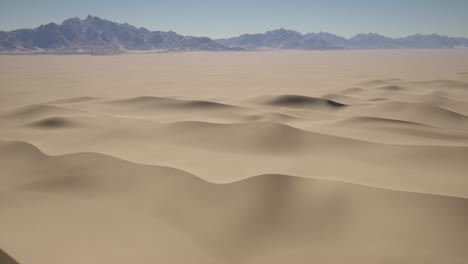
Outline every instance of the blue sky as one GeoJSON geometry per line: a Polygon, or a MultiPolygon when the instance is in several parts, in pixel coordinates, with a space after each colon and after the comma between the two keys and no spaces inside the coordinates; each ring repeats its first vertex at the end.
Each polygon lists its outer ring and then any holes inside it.
{"type": "Polygon", "coordinates": [[[174,31],[184,35],[205,36],[216,38],[241,35],[243,33],[258,33],[282,27],[297,30],[303,33],[325,31],[347,37],[360,33],[376,32],[391,37],[405,36],[417,33],[427,34],[436,33],[452,36],[468,37],[468,0],[395,0],[391,1],[375,0],[291,0],[287,1],[273,0],[232,0],[228,1],[220,0],[152,0],[101,0],[0,0],[0,30],[9,30],[21,28],[30,28],[51,22],[61,23],[65,19],[72,17],[84,18],[89,14],[121,23],[125,22],[140,27],[145,27],[151,30],[174,31]]]}

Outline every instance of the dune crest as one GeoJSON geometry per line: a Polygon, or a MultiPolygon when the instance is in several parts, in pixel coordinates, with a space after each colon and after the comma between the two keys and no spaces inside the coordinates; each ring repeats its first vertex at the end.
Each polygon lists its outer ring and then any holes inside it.
{"type": "MultiPolygon", "coordinates": [[[[1,142],[0,147],[1,165],[8,174],[1,181],[2,187],[18,191],[15,199],[50,194],[27,206],[43,208],[35,217],[36,224],[24,230],[20,230],[11,223],[0,226],[4,239],[9,242],[13,235],[23,237],[29,232],[40,233],[51,210],[61,209],[69,212],[64,206],[71,203],[92,201],[96,207],[116,208],[110,216],[101,215],[105,221],[117,213],[129,224],[136,224],[149,216],[159,219],[147,228],[158,228],[162,225],[168,225],[184,237],[205,253],[191,260],[197,262],[217,260],[228,263],[237,262],[249,263],[275,256],[278,251],[287,251],[307,246],[310,250],[297,252],[295,258],[304,260],[319,255],[327,264],[337,260],[323,252],[320,248],[348,248],[342,253],[353,261],[361,260],[368,254],[359,250],[370,242],[379,248],[380,255],[373,261],[382,261],[390,257],[394,250],[417,249],[411,259],[417,262],[425,260],[429,251],[432,260],[459,263],[468,256],[463,247],[468,241],[465,235],[468,230],[466,226],[468,199],[385,190],[346,183],[302,178],[283,175],[262,175],[227,184],[213,184],[200,179],[188,173],[172,168],[136,164],[95,153],[81,153],[62,156],[46,156],[30,144],[19,142],[1,142]],[[19,154],[30,165],[26,168],[16,161],[19,154]],[[381,244],[377,239],[382,236],[389,238],[381,244]],[[416,239],[408,241],[408,231],[416,239]],[[319,246],[315,251],[311,245],[319,246]],[[53,197],[61,197],[60,202],[53,197]],[[434,213],[440,217],[433,218],[434,213]],[[361,235],[356,236],[357,229],[361,235]]],[[[92,231],[94,236],[98,236],[98,243],[105,243],[112,248],[124,246],[133,251],[114,251],[116,255],[127,259],[135,254],[148,254],[147,249],[133,245],[126,232],[115,230],[123,240],[113,241],[112,237],[105,238],[106,230],[87,231],[89,223],[74,223],[76,229],[85,234],[92,231]]],[[[53,233],[44,238],[46,242],[35,246],[43,252],[65,248],[53,233]]],[[[46,255],[28,252],[25,248],[16,252],[26,262],[34,259],[40,263],[52,260],[46,255]]],[[[99,260],[107,258],[92,250],[92,246],[82,245],[79,255],[99,260]]],[[[150,259],[155,261],[162,257],[177,259],[172,251],[161,251],[153,249],[150,259]]],[[[0,215],[10,220],[22,212],[14,207],[6,206],[0,215]]],[[[167,238],[157,236],[149,238],[139,235],[157,245],[167,238]]],[[[54,258],[61,260],[77,254],[66,251],[68,255],[54,254],[54,258]]],[[[89,215],[86,207],[78,206],[73,208],[78,213],[89,215]]],[[[182,249],[190,246],[183,242],[178,247],[182,249]]],[[[67,215],[58,215],[59,219],[67,220],[67,215]]],[[[79,238],[70,244],[81,243],[79,238]]]]}

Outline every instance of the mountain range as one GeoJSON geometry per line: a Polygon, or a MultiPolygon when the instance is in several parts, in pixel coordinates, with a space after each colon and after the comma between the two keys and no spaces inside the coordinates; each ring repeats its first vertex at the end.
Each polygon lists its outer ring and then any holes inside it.
{"type": "Polygon", "coordinates": [[[22,29],[6,32],[0,32],[0,51],[7,52],[35,51],[77,53],[87,53],[91,52],[100,53],[112,53],[130,51],[146,51],[153,50],[176,51],[194,51],[198,50],[209,51],[231,50],[207,37],[199,37],[183,36],[171,31],[167,32],[159,31],[151,31],[145,28],[137,28],[128,24],[121,24],[102,19],[98,17],[89,16],[85,19],[73,18],[65,20],[61,25],[55,23],[51,23],[32,29],[22,29]]]}
{"type": "Polygon", "coordinates": [[[359,34],[349,39],[324,32],[302,34],[296,31],[282,28],[261,34],[244,34],[237,37],[213,40],[207,37],[182,36],[174,32],[152,31],[145,28],[138,28],[128,24],[121,24],[97,17],[89,16],[85,19],[75,18],[66,19],[62,24],[51,23],[32,29],[20,29],[6,32],[0,30],[0,53],[88,53],[107,54],[137,51],[205,51],[248,50],[289,49],[309,50],[324,49],[394,49],[411,48],[416,49],[468,47],[468,39],[443,36],[437,34],[427,35],[418,34],[401,38],[390,38],[375,33],[359,34]]]}
{"type": "Polygon", "coordinates": [[[418,34],[406,37],[398,38],[390,38],[375,33],[363,34],[359,34],[348,39],[343,37],[331,34],[326,32],[302,34],[296,31],[281,28],[261,34],[246,34],[236,37],[225,39],[218,39],[217,42],[225,46],[233,48],[257,49],[402,49],[406,48],[421,49],[432,49],[447,48],[468,47],[468,38],[458,38],[443,36],[437,34],[427,35],[418,34]]]}

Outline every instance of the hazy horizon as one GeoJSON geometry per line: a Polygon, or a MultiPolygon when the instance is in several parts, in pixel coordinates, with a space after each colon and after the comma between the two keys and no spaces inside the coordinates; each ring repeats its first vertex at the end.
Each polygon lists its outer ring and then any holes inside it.
{"type": "Polygon", "coordinates": [[[194,36],[204,36],[216,39],[236,36],[247,33],[251,34],[260,33],[280,28],[295,30],[302,33],[317,32],[327,32],[348,38],[361,33],[376,33],[389,37],[403,37],[416,34],[438,34],[453,37],[468,37],[468,17],[464,14],[468,13],[468,2],[458,0],[447,2],[438,0],[405,2],[400,0],[391,2],[363,0],[351,3],[347,1],[311,1],[297,0],[286,3],[278,1],[258,1],[254,7],[244,0],[234,2],[208,0],[200,4],[182,0],[174,1],[150,1],[140,0],[131,2],[126,0],[114,1],[82,1],[78,3],[69,0],[63,1],[47,0],[40,3],[30,0],[16,1],[6,0],[1,2],[0,17],[0,30],[5,31],[26,28],[34,28],[40,25],[54,22],[58,24],[69,18],[76,17],[83,19],[90,15],[120,23],[126,23],[156,31],[174,31],[180,34],[194,36]]]}

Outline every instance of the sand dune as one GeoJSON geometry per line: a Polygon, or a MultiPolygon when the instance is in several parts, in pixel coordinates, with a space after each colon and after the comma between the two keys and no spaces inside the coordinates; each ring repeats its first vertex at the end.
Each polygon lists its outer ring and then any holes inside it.
{"type": "Polygon", "coordinates": [[[468,146],[468,133],[440,128],[414,122],[395,119],[380,118],[374,117],[352,117],[339,120],[320,129],[321,132],[335,135],[349,137],[357,139],[371,141],[380,143],[395,144],[425,145],[432,146],[436,145],[445,146],[468,146]],[[395,138],[395,134],[398,134],[398,138],[395,138]]]}
{"type": "Polygon", "coordinates": [[[136,107],[142,107],[147,108],[151,107],[174,108],[188,108],[192,110],[197,109],[202,109],[225,108],[234,108],[234,106],[213,102],[209,101],[195,100],[183,100],[170,98],[160,97],[143,96],[129,99],[118,100],[109,103],[113,104],[129,106],[136,107]]]}
{"type": "Polygon", "coordinates": [[[468,69],[468,54],[465,50],[383,51],[260,52],[200,53],[104,56],[3,56],[0,65],[0,169],[0,249],[0,263],[17,263],[7,255],[22,263],[100,263],[346,263],[468,263],[468,83],[463,73],[468,69]]]}
{"type": "Polygon", "coordinates": [[[451,88],[457,88],[464,89],[462,90],[468,89],[468,84],[467,82],[452,80],[433,80],[429,81],[419,81],[411,83],[414,85],[418,85],[423,87],[434,88],[442,88],[446,89],[451,88]]]}
{"type": "Polygon", "coordinates": [[[354,87],[352,88],[348,88],[342,91],[342,94],[346,95],[354,93],[358,93],[366,91],[365,90],[361,88],[354,87]]]}
{"type": "Polygon", "coordinates": [[[400,120],[416,122],[439,127],[459,130],[464,131],[468,131],[468,116],[437,106],[421,103],[410,103],[396,102],[384,102],[373,107],[374,108],[365,112],[373,116],[394,119],[400,119],[400,120]]]}
{"type": "Polygon", "coordinates": [[[423,102],[432,105],[434,105],[448,110],[467,116],[468,114],[468,106],[465,102],[454,99],[448,98],[442,95],[440,95],[440,92],[435,92],[437,93],[432,93],[425,95],[421,97],[420,95],[419,99],[423,102]]]}
{"type": "Polygon", "coordinates": [[[52,114],[68,115],[79,114],[80,112],[65,108],[42,104],[28,105],[7,113],[3,116],[8,117],[22,119],[29,119],[37,118],[43,116],[54,115],[52,114]]]}
{"type": "Polygon", "coordinates": [[[86,96],[82,96],[80,97],[76,97],[63,99],[50,102],[47,103],[50,104],[54,105],[58,104],[70,104],[83,102],[87,102],[95,100],[99,100],[100,99],[96,97],[86,96]]]}
{"type": "Polygon", "coordinates": [[[352,105],[361,103],[363,102],[359,99],[355,98],[345,95],[347,93],[343,92],[343,94],[327,94],[321,97],[324,99],[330,100],[335,102],[340,103],[344,105],[352,105]]]}
{"type": "MultiPolygon", "coordinates": [[[[347,259],[351,261],[370,263],[385,261],[389,258],[404,263],[424,262],[435,263],[439,262],[462,263],[468,256],[464,247],[467,241],[468,200],[434,195],[410,193],[371,188],[338,182],[300,178],[283,175],[263,175],[230,184],[219,185],[206,182],[185,172],[170,168],[133,164],[107,156],[90,153],[82,153],[53,157],[46,156],[30,144],[18,142],[1,142],[0,147],[2,167],[8,173],[2,179],[2,189],[18,191],[13,201],[21,200],[25,196],[37,196],[39,200],[30,204],[24,204],[19,208],[7,205],[1,213],[3,219],[8,219],[1,227],[3,238],[12,239],[18,260],[26,262],[47,263],[54,260],[77,263],[88,258],[93,261],[106,260],[106,256],[79,241],[91,236],[108,247],[127,249],[115,251],[115,258],[121,258],[119,264],[133,258],[139,260],[143,253],[146,261],[157,261],[163,259],[178,259],[175,255],[177,250],[198,248],[199,252],[186,263],[199,263],[214,261],[230,263],[281,263],[280,259],[292,254],[297,261],[306,261],[314,256],[326,263],[347,259]],[[144,247],[140,248],[133,244],[134,239],[150,239],[142,234],[130,236],[124,231],[114,230],[112,236],[106,238],[107,229],[96,230],[90,222],[73,223],[74,227],[84,234],[68,243],[76,246],[81,245],[79,252],[68,252],[57,234],[47,234],[46,222],[52,210],[63,209],[65,214],[56,215],[62,220],[69,219],[68,205],[92,200],[97,208],[115,208],[99,222],[112,221],[112,217],[117,214],[126,225],[136,225],[147,218],[154,218],[154,224],[147,227],[159,229],[163,225],[167,225],[178,233],[182,243],[170,251],[144,247]],[[32,253],[11,235],[22,237],[32,233],[46,235],[32,253]],[[27,228],[19,229],[10,220],[25,214],[34,207],[41,208],[27,228]],[[395,252],[413,251],[409,259],[394,256],[395,252]],[[361,249],[370,246],[377,251],[370,261],[367,257],[369,253],[361,249]],[[330,256],[327,251],[338,248],[346,249],[338,256],[330,256]],[[80,254],[79,261],[71,257],[80,254]],[[29,167],[21,166],[26,161],[29,167]],[[310,250],[296,250],[306,247],[310,250]],[[50,194],[50,198],[40,196],[50,194]],[[50,204],[52,208],[43,207],[50,204]]],[[[86,207],[73,207],[74,215],[84,214],[93,217],[86,207]]],[[[155,236],[146,242],[158,245],[165,242],[165,237],[155,236]]]]}
{"type": "Polygon", "coordinates": [[[352,125],[320,124],[298,128],[310,122],[301,119],[289,125],[272,122],[255,122],[223,124],[195,121],[186,121],[163,123],[137,119],[127,119],[95,115],[91,117],[77,117],[62,119],[59,126],[43,126],[44,119],[23,125],[20,134],[16,123],[6,127],[0,134],[5,139],[25,140],[38,146],[48,154],[65,154],[79,152],[96,152],[114,156],[131,161],[149,164],[169,166],[192,172],[208,181],[221,182],[231,182],[259,174],[279,173],[314,178],[331,179],[393,189],[423,192],[464,197],[468,197],[468,193],[461,182],[465,182],[466,158],[468,151],[466,134],[455,131],[448,131],[422,125],[418,126],[411,123],[400,121],[373,123],[365,125],[362,120],[351,120],[352,125]],[[360,140],[353,139],[352,127],[364,130],[360,140]],[[389,145],[387,140],[396,134],[400,136],[389,145]],[[424,179],[413,173],[416,170],[427,175],[424,179]],[[344,172],[349,170],[355,171],[351,176],[344,172]],[[371,134],[366,139],[366,130],[371,134]],[[375,130],[379,127],[384,133],[375,130]],[[426,165],[430,160],[432,167],[426,165]],[[410,160],[402,157],[414,157],[410,160]],[[388,144],[375,143],[381,141],[388,144]]]}

